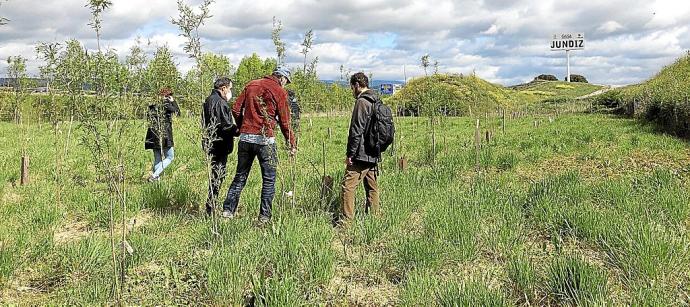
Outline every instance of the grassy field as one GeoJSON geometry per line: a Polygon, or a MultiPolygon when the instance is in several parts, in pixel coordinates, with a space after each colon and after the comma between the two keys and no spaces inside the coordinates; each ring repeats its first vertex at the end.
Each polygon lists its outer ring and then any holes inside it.
{"type": "MultiPolygon", "coordinates": [[[[428,118],[397,118],[398,139],[396,156],[405,156],[410,164],[407,170],[398,169],[395,157],[385,156],[381,177],[383,215],[379,218],[365,216],[360,205],[356,224],[342,231],[331,226],[333,207],[338,205],[337,196],[320,199],[322,168],[338,182],[342,176],[348,118],[303,118],[300,152],[294,166],[282,150],[273,224],[262,229],[255,226],[261,181],[256,164],[242,197],[239,219],[221,222],[218,235],[211,234],[211,223],[198,209],[205,200],[206,174],[198,139],[190,134],[197,119],[183,119],[176,123],[176,158],[160,183],[153,184],[142,181],[151,161],[150,152],[143,150],[144,122],[133,122],[125,140],[132,152],[125,165],[128,187],[127,225],[116,227],[116,233],[126,229],[133,252],[128,258],[124,298],[127,305],[237,305],[247,303],[274,306],[315,305],[491,306],[516,305],[627,305],[661,306],[690,304],[690,145],[680,139],[656,133],[653,127],[631,120],[603,115],[563,115],[556,118],[528,117],[508,121],[503,135],[499,120],[482,121],[483,130],[493,129],[493,141],[483,144],[477,160],[474,142],[474,120],[467,118],[442,118],[437,128],[436,150],[432,152],[428,118]],[[292,177],[296,178],[294,203],[283,193],[292,189],[292,177]]],[[[112,303],[110,283],[112,269],[108,231],[108,207],[86,149],[78,144],[81,131],[75,128],[68,144],[66,124],[56,136],[46,126],[28,126],[32,184],[19,186],[20,128],[15,125],[0,122],[0,305],[100,305],[112,303]],[[62,161],[66,171],[55,180],[55,161],[62,161]]],[[[236,156],[232,156],[228,167],[233,173],[236,156]]],[[[364,199],[360,188],[357,204],[364,199]]]]}

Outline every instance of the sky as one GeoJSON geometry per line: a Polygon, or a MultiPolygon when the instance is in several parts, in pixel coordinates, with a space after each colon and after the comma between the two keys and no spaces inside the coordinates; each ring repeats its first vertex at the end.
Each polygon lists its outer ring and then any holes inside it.
{"type": "MultiPolygon", "coordinates": [[[[321,79],[340,79],[340,65],[353,72],[364,71],[379,80],[401,80],[424,75],[419,59],[426,54],[439,63],[440,73],[471,73],[495,83],[511,85],[529,81],[539,74],[553,74],[562,79],[566,76],[565,53],[550,51],[550,38],[557,33],[585,33],[586,50],[571,52],[571,73],[584,75],[593,83],[619,85],[637,83],[645,80],[690,50],[690,0],[610,0],[606,1],[558,0],[400,0],[394,1],[372,0],[216,0],[211,7],[212,16],[200,29],[203,50],[226,55],[236,67],[242,57],[256,53],[262,57],[276,56],[271,37],[273,16],[283,22],[282,36],[287,45],[287,66],[300,68],[303,60],[300,43],[309,28],[315,32],[314,47],[308,58],[319,57],[317,70],[321,79]]],[[[29,73],[36,74],[41,63],[33,50],[38,42],[61,42],[73,38],[96,50],[95,32],[89,27],[90,13],[85,0],[0,0],[0,16],[11,20],[0,29],[0,75],[6,74],[7,56],[22,55],[28,58],[29,73]]],[[[184,39],[170,20],[178,16],[176,0],[112,0],[113,4],[103,15],[102,45],[115,50],[123,59],[137,40],[151,56],[158,46],[168,45],[174,53],[180,69],[184,72],[194,65],[183,51],[184,39]]],[[[184,0],[186,4],[197,6],[201,0],[184,0]]]]}

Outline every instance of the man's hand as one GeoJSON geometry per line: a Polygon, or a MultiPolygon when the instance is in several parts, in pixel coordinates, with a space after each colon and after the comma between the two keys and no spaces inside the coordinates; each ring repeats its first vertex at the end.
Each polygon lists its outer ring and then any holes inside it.
{"type": "Polygon", "coordinates": [[[345,164],[348,166],[351,166],[352,164],[352,159],[351,157],[347,157],[345,160],[345,164]]]}
{"type": "Polygon", "coordinates": [[[289,151],[289,156],[291,157],[295,157],[297,153],[297,149],[296,147],[292,147],[289,151]]]}

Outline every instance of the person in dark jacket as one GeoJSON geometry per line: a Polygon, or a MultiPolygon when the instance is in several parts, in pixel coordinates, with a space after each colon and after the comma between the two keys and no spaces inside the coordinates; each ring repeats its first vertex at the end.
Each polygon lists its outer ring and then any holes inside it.
{"type": "Polygon", "coordinates": [[[154,157],[152,172],[148,179],[151,182],[160,180],[160,177],[164,170],[170,165],[174,158],[174,143],[172,121],[172,115],[180,115],[180,110],[172,95],[172,91],[168,88],[160,89],[161,103],[155,103],[148,106],[147,117],[149,124],[145,141],[145,149],[152,150],[154,157]]]}
{"type": "Polygon", "coordinates": [[[288,94],[288,100],[290,105],[291,115],[291,120],[293,131],[298,134],[300,123],[301,112],[301,108],[299,104],[299,101],[296,94],[293,90],[287,90],[288,94]]]}
{"type": "Polygon", "coordinates": [[[351,119],[347,144],[345,164],[346,164],[346,172],[341,184],[342,208],[343,222],[347,223],[353,220],[355,215],[355,195],[357,186],[363,181],[366,194],[366,212],[370,212],[376,215],[380,212],[379,199],[379,189],[377,181],[378,170],[377,165],[380,160],[380,155],[376,156],[369,154],[365,148],[365,132],[370,124],[373,108],[372,103],[379,100],[378,94],[369,88],[369,81],[367,76],[360,72],[353,75],[350,80],[351,89],[356,100],[351,119]]]}
{"type": "Polygon", "coordinates": [[[231,113],[228,102],[232,97],[232,81],[228,78],[224,77],[216,80],[214,84],[214,88],[211,93],[206,99],[203,105],[202,124],[203,122],[204,134],[202,140],[202,146],[209,158],[211,169],[211,176],[209,184],[208,198],[206,204],[206,211],[210,216],[213,212],[220,187],[226,175],[227,156],[233,151],[233,139],[237,134],[237,127],[231,113]]]}
{"type": "Polygon", "coordinates": [[[248,83],[232,107],[232,112],[240,127],[240,134],[238,146],[238,161],[235,175],[223,206],[223,218],[234,218],[239,202],[240,195],[247,181],[254,160],[258,159],[262,175],[262,186],[259,217],[259,223],[264,224],[270,221],[272,212],[272,203],[275,192],[275,184],[278,159],[276,147],[275,132],[278,125],[288,145],[290,155],[295,156],[297,149],[295,137],[290,124],[291,119],[287,93],[284,88],[290,81],[290,71],[284,68],[277,68],[271,75],[248,83]]]}

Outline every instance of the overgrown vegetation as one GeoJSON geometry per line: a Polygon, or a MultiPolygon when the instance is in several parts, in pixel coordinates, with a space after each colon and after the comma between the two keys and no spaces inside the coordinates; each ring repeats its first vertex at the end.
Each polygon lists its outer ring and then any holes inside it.
{"type": "Polygon", "coordinates": [[[613,90],[597,97],[596,103],[607,108],[612,108],[617,112],[654,122],[663,130],[677,135],[686,137],[690,136],[690,81],[690,54],[680,58],[674,63],[664,68],[654,77],[643,83],[613,90]]]}

